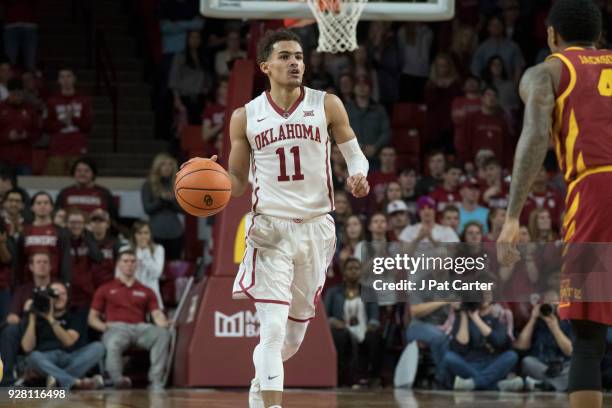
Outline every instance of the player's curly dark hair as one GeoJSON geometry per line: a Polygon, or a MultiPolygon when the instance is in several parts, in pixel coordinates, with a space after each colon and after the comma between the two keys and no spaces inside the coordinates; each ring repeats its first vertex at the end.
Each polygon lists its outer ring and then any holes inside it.
{"type": "Polygon", "coordinates": [[[300,37],[292,31],[285,29],[279,29],[277,30],[268,32],[259,40],[257,48],[257,60],[258,64],[267,61],[270,56],[272,52],[273,47],[277,42],[284,41],[294,41],[300,44],[303,49],[303,46],[300,37]]]}
{"type": "Polygon", "coordinates": [[[598,41],[602,30],[602,18],[600,10],[592,0],[557,0],[550,9],[547,25],[552,26],[565,42],[571,44],[581,44],[585,45],[592,44],[598,41]]]}

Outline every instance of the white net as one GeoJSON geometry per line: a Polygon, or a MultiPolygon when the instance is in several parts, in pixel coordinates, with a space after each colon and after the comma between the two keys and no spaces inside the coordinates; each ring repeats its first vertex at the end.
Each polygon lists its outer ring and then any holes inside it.
{"type": "Polygon", "coordinates": [[[357,25],[367,0],[306,0],[317,21],[319,32],[319,38],[317,51],[322,52],[336,53],[355,50],[358,46],[357,41],[357,25]]]}

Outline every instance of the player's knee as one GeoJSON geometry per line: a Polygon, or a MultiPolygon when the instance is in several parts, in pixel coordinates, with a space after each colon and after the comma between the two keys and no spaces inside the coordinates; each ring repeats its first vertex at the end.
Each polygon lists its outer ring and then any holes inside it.
{"type": "Polygon", "coordinates": [[[294,355],[296,354],[300,347],[302,342],[300,340],[292,338],[286,338],[284,344],[283,342],[282,355],[283,361],[285,361],[289,359],[294,355]]]}
{"type": "Polygon", "coordinates": [[[260,326],[260,331],[261,343],[263,347],[276,346],[280,347],[283,343],[285,336],[285,323],[278,319],[271,319],[265,323],[265,325],[260,326]]]}

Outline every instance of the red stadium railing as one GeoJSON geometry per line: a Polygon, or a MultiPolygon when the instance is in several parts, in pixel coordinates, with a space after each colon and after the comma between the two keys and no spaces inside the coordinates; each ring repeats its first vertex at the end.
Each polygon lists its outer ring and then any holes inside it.
{"type": "Polygon", "coordinates": [[[112,112],[112,124],[113,152],[117,152],[118,136],[118,87],[117,72],[113,61],[112,54],[105,37],[104,32],[100,29],[96,29],[95,34],[95,58],[96,80],[96,93],[101,94],[101,85],[104,85],[105,90],[110,99],[112,112]]]}

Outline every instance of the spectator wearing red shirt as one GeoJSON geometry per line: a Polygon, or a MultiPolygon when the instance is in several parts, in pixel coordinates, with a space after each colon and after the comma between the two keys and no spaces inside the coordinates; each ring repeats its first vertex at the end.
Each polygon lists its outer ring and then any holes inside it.
{"type": "Polygon", "coordinates": [[[562,197],[558,192],[547,186],[548,176],[544,167],[542,167],[535,180],[529,193],[524,207],[521,213],[520,220],[521,225],[528,225],[531,212],[535,209],[540,208],[544,208],[549,211],[554,229],[558,231],[560,230],[562,214],[564,210],[564,202],[562,197]]]}
{"type": "Polygon", "coordinates": [[[32,223],[24,226],[23,233],[18,242],[17,246],[22,265],[17,267],[16,280],[19,283],[29,280],[27,261],[34,253],[45,252],[49,254],[51,265],[51,276],[54,280],[60,278],[65,282],[70,282],[71,278],[70,246],[68,240],[67,232],[64,229],[53,224],[51,216],[53,205],[53,201],[50,195],[45,192],[38,192],[33,196],[31,208],[34,214],[34,219],[32,223]]]}
{"type": "MultiPolygon", "coordinates": [[[[459,205],[461,201],[461,197],[458,190],[460,179],[462,175],[462,170],[460,166],[456,164],[448,164],[443,175],[443,183],[432,191],[429,195],[432,198],[436,201],[436,211],[439,217],[446,206],[451,205],[459,205]]],[[[440,216],[438,220],[440,222],[440,216]]]]}
{"type": "Polygon", "coordinates": [[[95,183],[97,175],[97,167],[95,163],[92,159],[84,157],[79,159],[73,163],[71,170],[75,183],[61,190],[58,195],[56,205],[56,209],[61,208],[65,210],[72,208],[78,208],[86,214],[89,214],[96,209],[101,208],[110,214],[111,220],[116,221],[118,213],[112,194],[108,189],[95,183]]]}
{"type": "Polygon", "coordinates": [[[455,147],[460,160],[465,163],[473,162],[478,151],[484,149],[490,149],[500,161],[505,168],[511,168],[515,144],[513,137],[509,129],[504,113],[499,109],[498,98],[498,94],[495,88],[488,86],[482,91],[482,99],[481,110],[468,116],[465,121],[462,131],[455,135],[455,147]]]}
{"type": "Polygon", "coordinates": [[[428,153],[427,160],[428,174],[420,179],[416,187],[417,196],[428,195],[443,182],[443,176],[446,166],[446,159],[443,152],[439,150],[433,150],[428,153]]]}
{"type": "Polygon", "coordinates": [[[18,65],[17,55],[21,53],[23,65],[26,69],[34,69],[37,61],[38,35],[37,31],[38,25],[38,18],[37,11],[39,0],[4,0],[4,35],[4,45],[6,54],[14,65],[18,65]]]}
{"type": "Polygon", "coordinates": [[[429,79],[425,86],[424,95],[424,99],[427,106],[427,127],[426,144],[429,146],[444,147],[450,145],[452,140],[452,134],[451,107],[453,99],[461,94],[461,83],[454,63],[449,54],[441,53],[436,56],[432,65],[429,79]]]}
{"type": "Polygon", "coordinates": [[[12,79],[13,75],[12,67],[8,61],[4,60],[0,62],[0,101],[4,101],[8,96],[9,93],[7,88],[8,82],[12,79]]]}
{"type": "Polygon", "coordinates": [[[31,276],[28,283],[23,284],[16,289],[13,295],[8,315],[6,319],[6,325],[0,329],[0,351],[4,364],[1,386],[8,386],[12,385],[14,381],[13,372],[14,365],[20,349],[20,343],[23,332],[20,323],[24,313],[30,305],[32,293],[34,288],[47,288],[51,283],[51,278],[50,273],[51,267],[49,254],[44,252],[33,253],[28,261],[28,265],[31,276]]]}
{"type": "Polygon", "coordinates": [[[396,153],[395,148],[388,146],[382,148],[379,154],[380,166],[378,170],[371,172],[368,176],[368,180],[371,190],[369,197],[369,208],[372,209],[378,208],[383,201],[384,201],[387,184],[392,181],[397,181],[396,166],[396,153]]]}
{"type": "Polygon", "coordinates": [[[507,208],[509,196],[509,184],[502,179],[502,171],[500,163],[495,157],[484,160],[483,166],[484,182],[480,184],[481,188],[481,204],[490,208],[507,208]]]}
{"type": "Polygon", "coordinates": [[[76,93],[76,77],[72,69],[64,68],[58,72],[58,82],[60,86],[60,92],[47,100],[47,116],[44,122],[44,130],[48,133],[50,138],[46,174],[51,175],[67,175],[72,164],[77,158],[87,152],[87,140],[92,124],[92,109],[89,97],[76,93]]]}
{"type": "Polygon", "coordinates": [[[215,102],[206,105],[203,114],[202,136],[206,146],[207,152],[205,153],[205,157],[211,156],[218,153],[222,139],[225,122],[225,114],[227,103],[228,83],[227,79],[221,79],[217,85],[215,102]]]}
{"type": "Polygon", "coordinates": [[[32,143],[36,142],[40,136],[40,119],[35,110],[24,102],[23,84],[21,80],[17,79],[13,79],[8,82],[7,88],[9,92],[9,96],[5,101],[0,103],[0,162],[7,164],[13,167],[18,175],[28,175],[32,174],[32,143]]]}
{"type": "Polygon", "coordinates": [[[8,230],[7,226],[1,218],[0,221],[0,322],[3,322],[8,312],[11,296],[11,288],[13,277],[13,271],[14,261],[16,257],[16,252],[15,244],[8,230]]]}
{"type": "Polygon", "coordinates": [[[102,262],[91,264],[91,273],[93,277],[94,287],[98,287],[105,283],[112,281],[115,277],[115,264],[116,256],[119,251],[119,241],[109,233],[110,225],[110,218],[107,212],[102,209],[96,209],[90,214],[89,221],[89,229],[93,235],[98,249],[101,253],[102,257],[102,262]]]}
{"type": "Polygon", "coordinates": [[[71,284],[71,311],[74,315],[75,319],[75,326],[81,334],[79,341],[80,346],[88,343],[87,328],[87,318],[89,309],[93,296],[95,287],[92,266],[102,261],[102,257],[92,233],[85,229],[86,221],[85,213],[75,208],[67,211],[67,226],[70,236],[70,247],[72,279],[71,284]]]}
{"type": "Polygon", "coordinates": [[[473,113],[481,111],[480,80],[477,76],[470,75],[464,80],[463,89],[463,95],[454,98],[451,107],[451,114],[454,127],[455,136],[462,128],[466,117],[473,113]]]}
{"type": "Polygon", "coordinates": [[[162,379],[166,362],[170,337],[167,320],[158,305],[154,292],[136,280],[135,275],[137,267],[137,261],[135,252],[131,250],[123,250],[118,256],[117,267],[118,277],[114,280],[105,284],[96,290],[89,315],[89,323],[91,327],[103,333],[102,341],[106,349],[106,369],[115,387],[120,388],[131,388],[131,380],[123,375],[122,354],[128,347],[133,346],[149,350],[151,365],[148,376],[152,389],[157,390],[163,389],[162,379]],[[146,313],[150,313],[154,324],[146,323],[146,313]]]}

